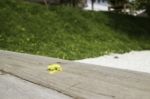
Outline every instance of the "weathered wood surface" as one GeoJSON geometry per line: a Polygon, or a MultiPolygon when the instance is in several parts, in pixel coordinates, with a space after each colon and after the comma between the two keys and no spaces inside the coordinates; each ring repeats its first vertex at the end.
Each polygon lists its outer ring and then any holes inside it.
{"type": "Polygon", "coordinates": [[[4,51],[0,51],[0,70],[8,73],[12,75],[31,82],[48,88],[53,89],[64,94],[69,96],[75,99],[150,99],[150,74],[137,72],[122,70],[118,69],[114,69],[106,67],[84,64],[67,61],[59,59],[51,58],[40,56],[31,55],[12,52],[4,51]],[[61,64],[63,68],[63,72],[56,74],[50,75],[47,71],[47,64],[57,63],[61,64]]]}
{"type": "Polygon", "coordinates": [[[8,74],[3,73],[5,74],[0,74],[0,99],[73,99],[69,97],[57,92],[58,91],[54,91],[50,89],[46,88],[40,86],[29,82],[18,78],[8,74]]]}

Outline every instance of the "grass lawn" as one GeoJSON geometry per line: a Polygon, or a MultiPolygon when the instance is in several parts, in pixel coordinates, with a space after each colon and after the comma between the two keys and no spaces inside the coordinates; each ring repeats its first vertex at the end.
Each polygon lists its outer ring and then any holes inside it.
{"type": "Polygon", "coordinates": [[[0,0],[0,49],[21,52],[29,53],[54,57],[71,60],[75,59],[79,59],[98,56],[111,53],[120,53],[127,52],[133,50],[145,50],[150,49],[150,19],[118,14],[113,13],[99,12],[83,11],[79,9],[75,8],[60,6],[50,6],[49,9],[42,5],[30,3],[19,0],[0,0]]]}

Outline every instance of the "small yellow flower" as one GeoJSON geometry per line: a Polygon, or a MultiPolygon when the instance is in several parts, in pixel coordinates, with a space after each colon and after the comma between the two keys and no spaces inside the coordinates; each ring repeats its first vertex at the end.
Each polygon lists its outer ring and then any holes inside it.
{"type": "Polygon", "coordinates": [[[25,31],[25,28],[21,28],[22,31],[25,31]]]}
{"type": "Polygon", "coordinates": [[[51,64],[49,65],[48,66],[48,72],[51,74],[58,73],[56,72],[61,72],[62,70],[62,69],[61,65],[57,64],[51,64]]]}

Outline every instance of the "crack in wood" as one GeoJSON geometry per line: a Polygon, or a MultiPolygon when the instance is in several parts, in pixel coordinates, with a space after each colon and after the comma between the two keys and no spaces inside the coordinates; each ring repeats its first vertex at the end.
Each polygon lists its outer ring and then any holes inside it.
{"type": "Polygon", "coordinates": [[[0,75],[4,75],[7,74],[5,71],[1,70],[0,71],[0,75]]]}
{"type": "Polygon", "coordinates": [[[41,84],[28,80],[22,77],[17,75],[10,72],[8,72],[2,69],[0,69],[0,72],[3,74],[8,74],[18,78],[25,81],[38,85],[42,87],[50,89],[62,94],[63,94],[70,97],[74,99],[85,99],[82,97],[79,98],[78,96],[74,96],[66,93],[60,90],[58,90],[55,88],[53,88],[49,86],[50,87],[46,86],[45,86],[41,84]]]}

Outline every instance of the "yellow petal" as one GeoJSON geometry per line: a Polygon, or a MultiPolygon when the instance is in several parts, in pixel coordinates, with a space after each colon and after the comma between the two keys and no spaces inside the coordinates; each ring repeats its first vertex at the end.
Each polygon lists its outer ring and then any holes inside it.
{"type": "Polygon", "coordinates": [[[48,65],[48,72],[52,74],[62,71],[62,69],[61,65],[57,64],[52,64],[48,65]]]}

